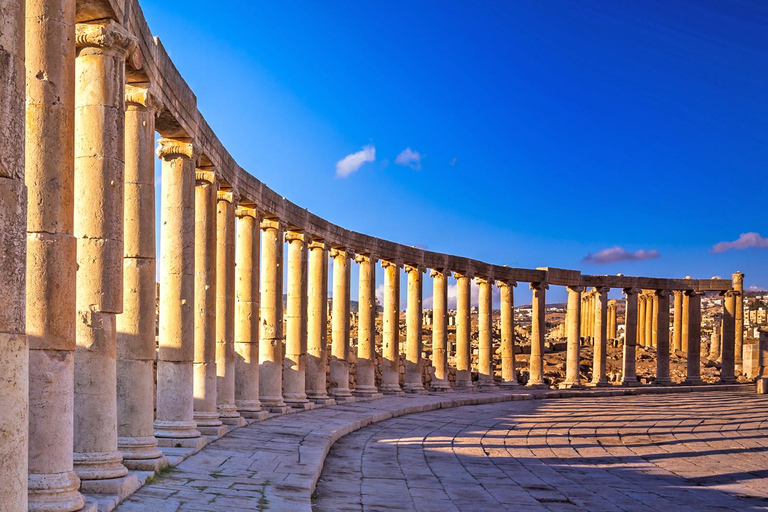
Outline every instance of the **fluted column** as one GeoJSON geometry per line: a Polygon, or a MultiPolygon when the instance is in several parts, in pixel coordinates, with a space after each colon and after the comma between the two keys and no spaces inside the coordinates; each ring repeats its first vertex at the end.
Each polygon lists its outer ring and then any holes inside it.
{"type": "Polygon", "coordinates": [[[284,383],[283,396],[286,404],[298,409],[311,409],[314,404],[309,402],[305,391],[306,359],[306,335],[307,321],[305,295],[305,289],[307,278],[307,256],[306,243],[307,237],[304,233],[297,231],[288,231],[285,236],[288,246],[287,276],[286,327],[286,352],[283,364],[284,383]]]}
{"type": "Polygon", "coordinates": [[[721,341],[721,360],[722,360],[720,380],[724,383],[728,383],[735,382],[735,319],[736,293],[733,289],[722,293],[723,297],[723,311],[721,341]]]}
{"type": "Polygon", "coordinates": [[[242,204],[235,209],[236,224],[235,265],[235,322],[234,335],[235,359],[235,403],[240,414],[245,418],[257,420],[265,419],[269,412],[262,410],[259,395],[259,296],[260,215],[252,206],[242,204]]]}
{"type": "Polygon", "coordinates": [[[432,391],[452,391],[448,381],[448,372],[447,355],[448,351],[447,340],[447,279],[450,275],[450,271],[442,269],[435,269],[430,272],[433,282],[433,304],[432,335],[433,363],[435,370],[431,385],[432,391]]]}
{"type": "Polygon", "coordinates": [[[607,312],[608,292],[611,290],[607,287],[595,287],[594,304],[595,304],[594,313],[594,321],[595,331],[593,357],[593,378],[589,385],[594,386],[604,386],[608,385],[606,370],[607,340],[607,312]]]}
{"type": "Polygon", "coordinates": [[[353,399],[349,384],[350,318],[350,252],[345,248],[334,248],[329,252],[333,262],[332,340],[330,370],[330,393],[336,401],[348,401],[353,399]]]}
{"type": "Polygon", "coordinates": [[[74,468],[81,480],[81,490],[111,493],[138,485],[135,475],[127,476],[127,469],[122,463],[122,455],[117,448],[116,385],[116,315],[123,309],[123,221],[124,179],[124,92],[126,54],[136,49],[135,38],[113,21],[76,25],[77,56],[75,66],[75,216],[74,232],[77,239],[76,343],[75,356],[74,431],[74,468]]]}
{"type": "Polygon", "coordinates": [[[700,371],[701,331],[701,297],[705,293],[697,291],[689,291],[685,293],[689,296],[689,303],[688,322],[689,320],[688,333],[689,337],[688,342],[687,365],[687,377],[685,383],[693,385],[697,384],[701,384],[700,371]]]}
{"type": "Polygon", "coordinates": [[[581,294],[584,289],[582,286],[567,286],[568,295],[566,315],[567,337],[566,372],[565,380],[558,386],[561,388],[574,388],[581,387],[580,370],[580,334],[582,327],[581,323],[582,317],[581,307],[582,305],[581,294]]]}
{"type": "Polygon", "coordinates": [[[328,285],[327,281],[328,269],[328,248],[323,240],[314,240],[309,243],[308,272],[308,315],[307,330],[308,340],[306,374],[306,391],[308,398],[316,404],[328,405],[335,403],[327,394],[326,385],[326,362],[328,285]]]}
{"type": "Polygon", "coordinates": [[[356,375],[356,388],[353,395],[364,397],[372,397],[381,396],[375,384],[375,322],[377,314],[375,300],[375,277],[374,266],[377,259],[368,254],[360,254],[355,257],[355,261],[359,264],[359,301],[358,344],[356,375]]]}
{"type": "Polygon", "coordinates": [[[535,386],[546,387],[543,378],[543,369],[544,365],[543,358],[545,332],[545,291],[549,286],[545,283],[531,283],[530,287],[532,291],[532,319],[531,342],[530,367],[528,386],[531,387],[535,386]]]}
{"type": "Polygon", "coordinates": [[[161,251],[160,255],[159,344],[157,371],[157,408],[154,432],[161,446],[173,446],[180,445],[196,448],[201,447],[207,442],[200,435],[193,417],[194,395],[194,303],[195,171],[197,151],[193,144],[180,140],[161,139],[156,154],[162,159],[161,192],[161,251]]]}
{"type": "Polygon", "coordinates": [[[481,389],[490,389],[495,388],[493,362],[492,317],[492,295],[493,279],[478,277],[477,280],[479,288],[478,299],[479,299],[478,314],[478,340],[479,354],[478,363],[478,384],[481,389]]]}
{"type": "Polygon", "coordinates": [[[421,365],[422,339],[422,278],[423,270],[417,266],[406,265],[405,270],[408,282],[406,320],[406,351],[404,391],[408,393],[423,393],[425,389],[422,382],[421,365]]]}
{"type": "Polygon", "coordinates": [[[471,318],[470,314],[471,302],[471,284],[472,274],[456,272],[454,274],[457,281],[456,352],[456,373],[455,388],[471,389],[473,385],[471,377],[471,351],[470,347],[471,333],[471,318]]]}
{"type": "Polygon", "coordinates": [[[235,403],[235,366],[234,333],[235,237],[235,223],[234,212],[238,198],[232,189],[224,189],[217,192],[216,249],[216,362],[217,408],[220,420],[225,424],[233,426],[241,426],[246,423],[237,410],[235,403]]]}
{"type": "Polygon", "coordinates": [[[513,281],[499,281],[497,284],[500,289],[500,318],[501,350],[502,372],[502,387],[514,387],[518,385],[515,355],[514,305],[514,288],[518,284],[513,281]]]}
{"type": "Polygon", "coordinates": [[[382,383],[380,389],[384,394],[401,394],[402,390],[399,381],[399,340],[400,336],[399,327],[400,264],[383,260],[381,264],[384,269],[385,285],[383,321],[382,362],[382,383]]]}
{"type": "Polygon", "coordinates": [[[624,288],[624,293],[626,298],[625,309],[625,336],[623,349],[622,372],[622,379],[621,384],[624,386],[632,386],[637,384],[636,365],[636,348],[638,336],[638,327],[640,321],[638,311],[638,300],[641,290],[637,288],[624,288]]]}
{"type": "MultiPolygon", "coordinates": [[[[55,387],[52,381],[56,377],[71,393],[72,336],[59,341],[49,335],[44,310],[37,332],[30,330],[29,340],[25,334],[26,324],[25,284],[27,279],[27,242],[39,237],[38,254],[45,245],[42,240],[71,239],[71,230],[58,236],[63,226],[55,226],[51,236],[41,229],[48,222],[61,221],[61,214],[55,210],[46,216],[47,205],[34,205],[34,199],[45,193],[43,184],[35,181],[41,177],[60,175],[62,170],[51,161],[53,169],[40,168],[48,159],[43,149],[34,154],[31,144],[44,138],[43,126],[31,125],[34,121],[50,117],[56,131],[57,109],[48,107],[57,100],[46,98],[44,87],[29,83],[29,113],[25,124],[25,3],[21,0],[0,0],[0,149],[0,297],[0,412],[0,486],[1,504],[6,509],[24,511],[34,487],[49,484],[42,478],[56,469],[34,464],[51,460],[62,470],[61,478],[50,486],[55,493],[53,497],[65,505],[64,511],[73,510],[72,505],[82,504],[82,498],[77,491],[77,478],[72,471],[70,445],[56,450],[57,459],[39,452],[40,444],[54,441],[41,437],[33,438],[30,431],[34,429],[35,416],[47,421],[40,434],[52,434],[53,418],[37,410],[34,398],[55,387]],[[29,363],[35,364],[47,345],[64,357],[49,376],[50,383],[29,381],[40,379],[29,363]],[[25,125],[29,141],[27,162],[38,168],[28,169],[29,207],[25,182],[25,125]],[[30,213],[29,228],[27,222],[27,207],[30,213]],[[34,456],[39,457],[37,461],[29,460],[34,456]],[[39,118],[33,117],[36,108],[39,118]]],[[[30,82],[56,58],[61,65],[62,53],[72,61],[72,51],[65,45],[46,59],[36,40],[26,51],[30,56],[27,66],[30,82]]],[[[38,294],[49,287],[47,277],[39,272],[58,260],[43,254],[39,266],[35,268],[35,253],[29,249],[29,287],[43,285],[38,294]]],[[[39,31],[45,33],[54,22],[44,19],[34,19],[39,31]]],[[[53,189],[50,200],[55,207],[62,203],[62,192],[53,189]]],[[[44,395],[57,408],[62,409],[62,395],[44,395]]],[[[54,91],[61,85],[66,96],[71,90],[71,81],[51,86],[54,91]]],[[[64,436],[71,442],[71,419],[66,418],[64,436]]],[[[46,6],[32,5],[29,12],[43,11],[46,6]]],[[[66,160],[69,165],[66,171],[71,178],[71,153],[66,160]]],[[[68,293],[67,307],[73,306],[72,293],[68,293]]],[[[63,37],[73,27],[62,26],[63,37]]],[[[50,367],[58,354],[46,361],[50,367]]],[[[42,302],[49,304],[51,300],[41,296],[42,302]]],[[[71,100],[65,106],[72,111],[71,100]]],[[[71,199],[71,187],[65,192],[71,199]]],[[[73,279],[71,274],[60,278],[73,279]]],[[[53,36],[54,42],[63,42],[53,36]]]]}
{"type": "Polygon", "coordinates": [[[73,208],[74,202],[75,0],[51,3],[45,0],[26,1],[26,57],[25,52],[25,2],[21,0],[1,0],[3,17],[0,44],[7,59],[0,67],[0,154],[4,163],[0,165],[0,243],[4,249],[0,253],[0,348],[0,375],[10,376],[0,395],[0,429],[8,438],[0,447],[0,479],[7,490],[6,507],[11,510],[70,511],[82,509],[85,500],[78,490],[80,481],[73,469],[73,413],[75,336],[76,240],[73,235],[73,208]],[[26,62],[26,123],[25,118],[25,58],[26,62]],[[26,316],[25,309],[25,251],[26,255],[26,316]],[[26,224],[26,245],[22,230],[26,224]]]}
{"type": "Polygon", "coordinates": [[[158,449],[154,431],[154,365],[156,353],[155,333],[156,315],[156,272],[154,155],[155,117],[159,104],[148,89],[126,86],[125,139],[124,260],[123,313],[117,316],[117,403],[118,447],[123,456],[125,466],[131,469],[156,471],[169,463],[158,449]]]}
{"type": "Polygon", "coordinates": [[[743,286],[744,274],[737,272],[732,275],[733,288],[735,293],[734,302],[734,355],[735,369],[739,371],[743,369],[743,305],[743,286]]]}
{"type": "Polygon", "coordinates": [[[195,196],[194,303],[194,354],[193,371],[194,393],[194,418],[198,431],[207,436],[219,437],[226,433],[227,429],[220,420],[217,405],[216,333],[217,267],[217,197],[219,185],[215,170],[198,169],[196,173],[195,196]]]}
{"type": "Polygon", "coordinates": [[[261,260],[260,277],[261,282],[260,309],[259,380],[259,395],[262,406],[271,412],[284,413],[289,410],[282,397],[283,347],[283,324],[282,275],[283,271],[282,244],[282,229],[279,222],[273,219],[262,219],[261,224],[261,260]]]}
{"type": "Polygon", "coordinates": [[[683,291],[679,290],[674,290],[674,305],[673,328],[673,340],[671,345],[671,351],[682,350],[682,320],[683,322],[682,313],[683,291]]]}
{"type": "Polygon", "coordinates": [[[655,327],[657,355],[656,360],[657,375],[654,384],[662,385],[671,383],[670,376],[669,327],[669,298],[672,292],[668,290],[657,290],[654,297],[655,327]]]}

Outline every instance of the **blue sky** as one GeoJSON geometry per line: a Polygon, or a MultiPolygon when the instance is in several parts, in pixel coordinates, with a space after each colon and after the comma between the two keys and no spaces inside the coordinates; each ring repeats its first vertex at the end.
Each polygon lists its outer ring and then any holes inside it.
{"type": "MultiPolygon", "coordinates": [[[[647,1],[329,2],[207,2],[184,0],[141,0],[150,25],[197,96],[199,109],[241,166],[296,203],[342,226],[388,239],[511,266],[579,268],[585,273],[709,277],[745,271],[747,286],[768,288],[768,8],[768,2],[647,1]],[[337,162],[360,151],[360,166],[341,166],[349,175],[337,177],[337,162]],[[735,241],[748,232],[734,248],[713,253],[715,244],[735,241]]],[[[519,288],[516,303],[529,301],[529,292],[519,288]]],[[[559,290],[550,299],[565,297],[559,290]]]]}

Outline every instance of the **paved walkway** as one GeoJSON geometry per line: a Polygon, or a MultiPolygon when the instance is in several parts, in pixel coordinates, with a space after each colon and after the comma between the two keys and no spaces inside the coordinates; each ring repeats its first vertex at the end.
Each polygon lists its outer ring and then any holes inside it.
{"type": "MultiPolygon", "coordinates": [[[[460,406],[505,402],[506,412],[518,411],[525,416],[543,407],[579,407],[588,403],[601,404],[610,395],[622,395],[628,393],[657,393],[660,401],[679,401],[687,394],[691,395],[691,388],[676,387],[621,388],[577,391],[531,391],[524,388],[513,394],[500,392],[467,394],[427,395],[404,397],[389,397],[373,401],[321,408],[311,411],[275,417],[231,432],[180,463],[168,473],[155,477],[117,508],[118,512],[151,512],[268,510],[272,512],[294,512],[315,510],[311,497],[328,453],[335,442],[349,433],[372,424],[413,413],[416,419],[426,412],[460,406]],[[592,398],[557,400],[530,400],[534,398],[562,398],[575,395],[592,398]]],[[[333,503],[327,498],[321,498],[317,505],[328,510],[340,510],[349,505],[355,510],[361,510],[360,473],[358,469],[356,490],[340,501],[333,503]]],[[[755,399],[753,386],[709,386],[710,393],[694,393],[703,401],[736,390],[752,390],[743,400],[755,399]]],[[[474,407],[463,407],[451,411],[455,417],[494,418],[494,414],[474,407]]],[[[177,463],[181,460],[173,451],[181,449],[168,448],[168,456],[177,463]]],[[[320,496],[329,496],[324,489],[320,496]]]]}
{"type": "Polygon", "coordinates": [[[768,395],[729,392],[527,401],[442,410],[398,418],[371,425],[341,439],[330,451],[315,492],[314,511],[440,511],[525,510],[653,511],[676,512],[684,511],[767,510],[768,502],[768,395]]]}

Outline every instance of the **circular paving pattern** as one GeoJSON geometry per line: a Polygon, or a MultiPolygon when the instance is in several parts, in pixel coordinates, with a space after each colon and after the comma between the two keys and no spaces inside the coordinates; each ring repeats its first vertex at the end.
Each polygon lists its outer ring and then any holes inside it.
{"type": "Polygon", "coordinates": [[[675,511],[768,510],[768,397],[749,393],[693,393],[685,394],[519,401],[440,410],[387,420],[349,434],[336,443],[327,458],[315,494],[313,511],[486,511],[506,510],[675,511]]]}

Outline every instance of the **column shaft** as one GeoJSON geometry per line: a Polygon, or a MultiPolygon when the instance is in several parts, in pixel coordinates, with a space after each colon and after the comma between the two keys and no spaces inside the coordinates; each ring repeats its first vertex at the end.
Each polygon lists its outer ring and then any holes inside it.
{"type": "Polygon", "coordinates": [[[126,109],[124,231],[124,260],[123,313],[117,316],[117,403],[118,447],[123,456],[125,465],[131,469],[155,471],[169,462],[159,452],[154,434],[154,364],[156,352],[155,334],[156,314],[156,270],[154,156],[155,117],[157,103],[147,89],[126,87],[126,109]]]}
{"type": "Polygon", "coordinates": [[[383,327],[382,360],[382,380],[381,391],[387,394],[399,394],[401,390],[399,379],[399,305],[400,283],[400,265],[387,261],[382,261],[385,273],[385,285],[383,327]]]}
{"type": "Polygon", "coordinates": [[[205,445],[205,438],[201,437],[193,417],[194,395],[194,371],[193,367],[195,342],[194,325],[194,295],[195,177],[196,151],[191,143],[161,138],[157,153],[162,160],[161,191],[161,232],[159,318],[159,345],[157,369],[157,408],[154,432],[161,446],[173,446],[177,444],[195,447],[205,445]]]}
{"type": "Polygon", "coordinates": [[[640,290],[635,288],[625,288],[624,291],[626,297],[625,312],[625,334],[622,365],[622,385],[629,386],[637,384],[636,367],[636,347],[638,336],[638,326],[641,325],[638,305],[638,301],[640,290]]]}
{"type": "Polygon", "coordinates": [[[305,391],[306,337],[307,321],[305,295],[307,263],[306,238],[303,233],[295,231],[288,231],[285,238],[288,243],[286,321],[286,354],[283,362],[284,385],[283,396],[286,404],[296,408],[307,409],[311,407],[305,391]]]}
{"type": "Polygon", "coordinates": [[[406,322],[406,354],[404,391],[408,393],[422,393],[425,389],[422,382],[422,363],[421,359],[422,345],[422,277],[423,270],[418,267],[406,265],[405,270],[408,280],[406,322]]]}
{"type": "Polygon", "coordinates": [[[673,340],[671,350],[673,352],[677,350],[683,350],[682,345],[682,320],[683,322],[682,313],[683,292],[679,290],[674,290],[674,305],[673,328],[673,340]]]}
{"type": "Polygon", "coordinates": [[[359,306],[357,367],[356,368],[356,387],[354,394],[358,396],[377,396],[378,392],[375,383],[375,322],[376,318],[375,289],[375,274],[374,270],[375,258],[363,254],[356,256],[355,260],[359,265],[359,295],[358,300],[359,306]]]}
{"type": "Polygon", "coordinates": [[[471,369],[471,352],[470,348],[471,330],[471,318],[470,314],[471,302],[471,275],[456,272],[455,275],[457,282],[457,304],[456,327],[456,375],[455,386],[461,388],[472,388],[471,369]]]}
{"type": "Polygon", "coordinates": [[[432,270],[430,274],[433,280],[433,304],[432,335],[433,363],[435,370],[434,376],[431,385],[432,390],[437,391],[451,391],[448,381],[448,372],[447,355],[448,351],[447,340],[447,278],[451,273],[446,270],[432,270]]]}
{"type": "Polygon", "coordinates": [[[700,371],[701,330],[701,297],[704,292],[685,292],[689,295],[688,329],[687,377],[686,384],[701,384],[700,371]]]}
{"type": "Polygon", "coordinates": [[[646,298],[642,291],[638,293],[637,301],[638,300],[637,328],[637,339],[638,343],[642,346],[646,346],[645,328],[646,322],[646,298]]]}
{"type": "Polygon", "coordinates": [[[607,305],[609,288],[603,287],[599,287],[595,289],[594,301],[595,303],[595,317],[594,319],[595,331],[593,355],[593,377],[590,386],[604,386],[608,384],[606,372],[607,338],[607,305]]]}
{"type": "Polygon", "coordinates": [[[645,347],[651,347],[655,346],[653,342],[654,320],[655,313],[654,309],[655,303],[654,299],[652,295],[646,295],[645,329],[645,347]]]}
{"type": "Polygon", "coordinates": [[[333,263],[333,281],[332,348],[330,368],[331,394],[337,401],[347,399],[352,396],[349,386],[350,315],[350,278],[350,254],[345,248],[339,248],[331,250],[331,255],[333,263]]]}
{"type": "Polygon", "coordinates": [[[309,399],[318,404],[331,404],[334,400],[327,396],[326,381],[326,364],[328,284],[327,280],[328,252],[325,243],[320,240],[315,240],[309,243],[308,280],[308,353],[306,369],[306,392],[309,399]]]}
{"type": "Polygon", "coordinates": [[[654,326],[656,337],[656,364],[657,372],[654,384],[668,384],[672,381],[670,380],[669,327],[669,297],[672,291],[662,290],[657,290],[655,295],[654,306],[655,317],[654,326]]]}
{"type": "Polygon", "coordinates": [[[530,367],[528,386],[545,386],[543,378],[543,371],[544,363],[543,358],[545,331],[545,291],[549,286],[544,283],[531,283],[530,286],[532,290],[532,319],[531,342],[530,367]]]}
{"type": "Polygon", "coordinates": [[[688,351],[689,337],[688,329],[689,325],[689,307],[690,296],[684,293],[681,299],[682,306],[681,309],[681,342],[680,346],[682,351],[686,352],[688,351]]]}
{"type": "Polygon", "coordinates": [[[195,195],[194,304],[194,354],[193,371],[194,393],[194,419],[200,432],[205,435],[218,437],[226,433],[226,427],[222,426],[217,407],[216,329],[217,273],[217,205],[218,181],[214,171],[197,170],[196,175],[195,195]]]}
{"type": "Polygon", "coordinates": [[[495,385],[494,379],[493,358],[492,319],[492,293],[493,281],[485,278],[478,278],[479,293],[478,294],[479,303],[478,310],[478,340],[479,354],[478,363],[478,385],[482,388],[493,388],[495,385]]]}
{"type": "Polygon", "coordinates": [[[500,320],[501,342],[502,380],[502,386],[506,387],[511,386],[518,386],[515,356],[514,306],[514,291],[513,287],[518,284],[514,282],[499,282],[500,294],[500,320]]]}
{"type": "Polygon", "coordinates": [[[744,335],[743,324],[743,284],[744,274],[737,272],[732,275],[733,288],[735,293],[734,316],[734,353],[735,369],[741,371],[743,368],[743,339],[744,335]]]}
{"type": "Polygon", "coordinates": [[[235,270],[235,328],[234,332],[235,358],[235,403],[239,412],[243,417],[251,419],[264,419],[269,412],[262,410],[259,395],[259,294],[260,216],[254,208],[239,206],[235,212],[236,219],[235,270]]]}
{"type": "Polygon", "coordinates": [[[259,365],[259,393],[261,404],[271,412],[285,412],[286,405],[282,395],[283,350],[283,324],[282,276],[283,270],[282,245],[283,236],[279,221],[264,218],[261,223],[261,264],[260,273],[261,279],[259,365]]]}
{"type": "Polygon", "coordinates": [[[735,318],[736,294],[732,289],[723,294],[723,311],[721,341],[721,357],[722,361],[721,374],[720,380],[725,383],[735,382],[735,318]]]}
{"type": "Polygon", "coordinates": [[[73,415],[75,330],[76,240],[73,235],[74,176],[75,30],[75,0],[52,3],[45,0],[26,1],[26,48],[25,43],[25,1],[3,1],[3,28],[0,32],[0,44],[9,60],[0,69],[0,94],[5,108],[0,108],[0,151],[5,165],[0,165],[1,218],[0,287],[3,291],[0,309],[0,335],[3,349],[1,374],[8,376],[10,385],[0,392],[0,428],[8,437],[0,449],[0,460],[6,461],[0,470],[0,480],[7,483],[7,501],[2,503],[10,510],[46,510],[69,511],[81,509],[85,500],[78,490],[80,481],[73,470],[73,415]],[[24,267],[26,251],[26,320],[24,267]],[[25,118],[25,59],[26,63],[26,123],[25,118]],[[21,231],[26,223],[26,244],[21,231]]]}
{"type": "MultiPolygon", "coordinates": [[[[114,21],[93,24],[78,24],[76,28],[77,54],[75,66],[75,194],[74,233],[77,239],[76,326],[74,417],[74,469],[83,481],[119,478],[127,474],[117,442],[116,314],[123,311],[123,292],[124,144],[124,94],[126,53],[135,49],[136,40],[114,21]]],[[[97,484],[101,492],[124,487],[121,481],[97,484]]],[[[81,490],[94,490],[93,484],[81,482],[81,490]]],[[[133,475],[131,485],[138,485],[133,475]]]]}
{"type": "Polygon", "coordinates": [[[558,387],[565,388],[581,387],[580,370],[580,338],[582,314],[581,307],[582,305],[581,294],[584,288],[580,286],[568,286],[568,295],[566,315],[567,337],[566,372],[565,380],[558,387]]]}

